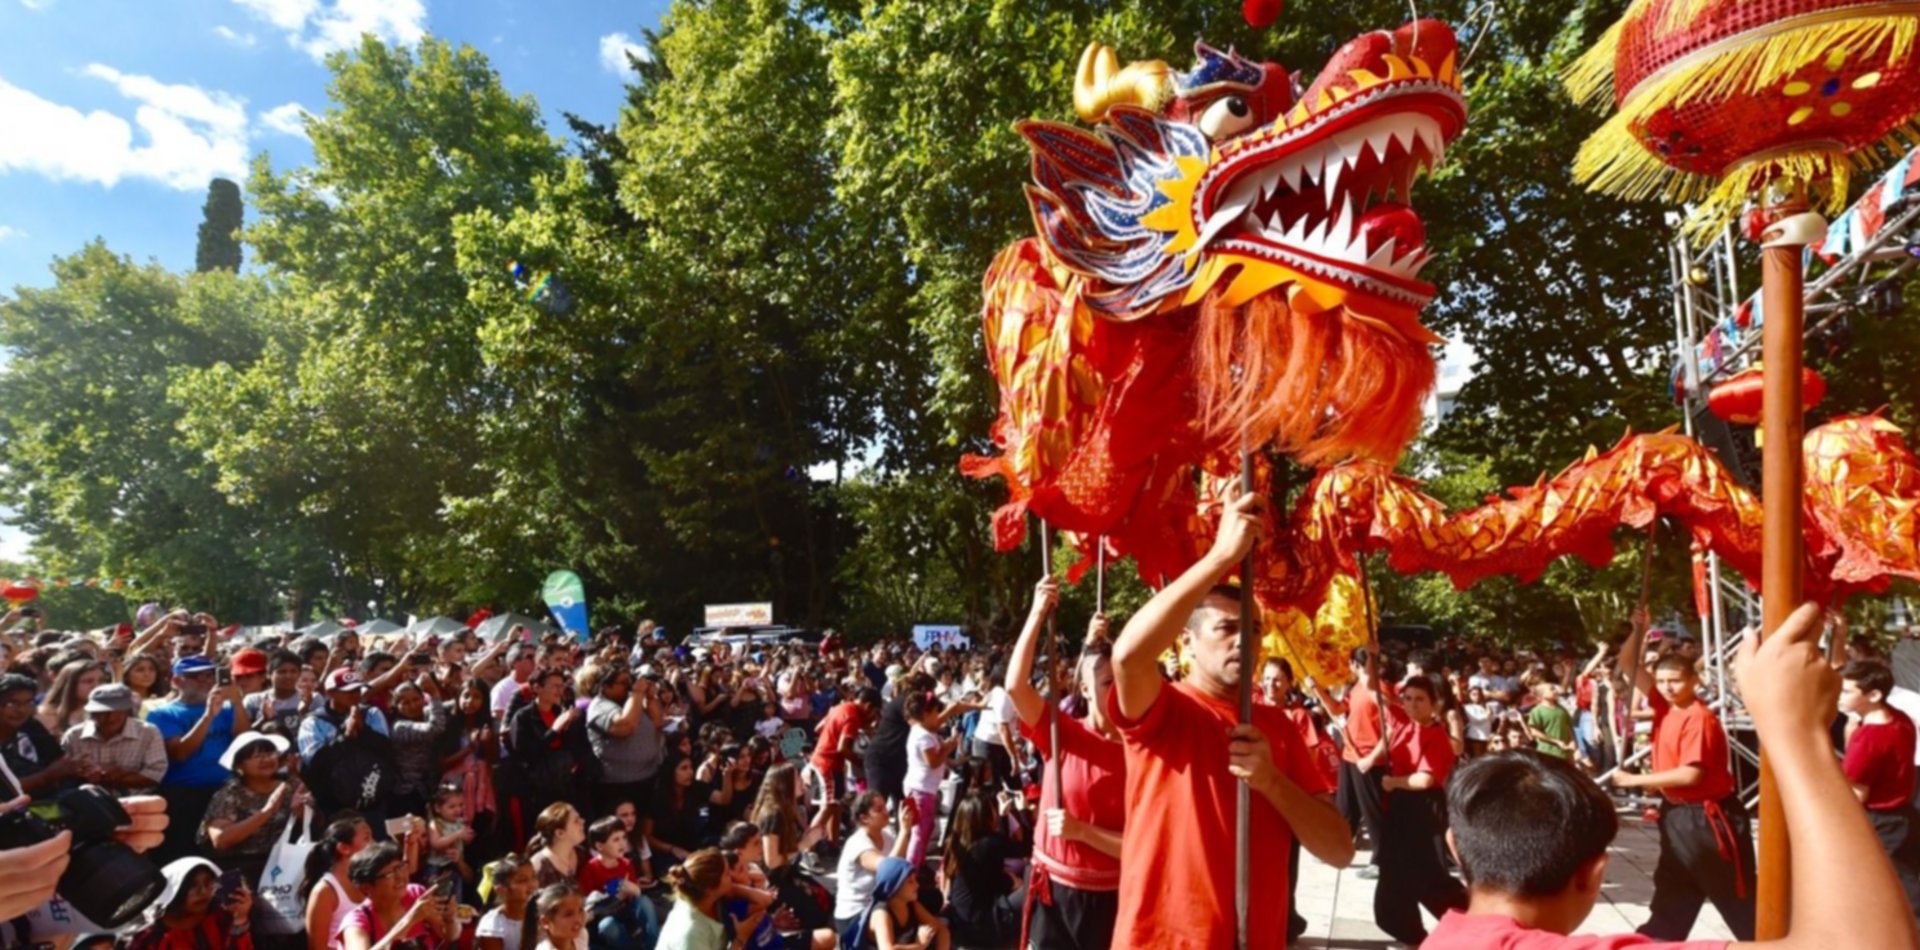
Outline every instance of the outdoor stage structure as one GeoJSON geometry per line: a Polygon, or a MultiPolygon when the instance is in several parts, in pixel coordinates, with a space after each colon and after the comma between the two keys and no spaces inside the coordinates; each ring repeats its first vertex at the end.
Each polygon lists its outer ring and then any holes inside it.
{"type": "MultiPolygon", "coordinates": [[[[1770,624],[1805,596],[1829,602],[1920,574],[1920,462],[1887,420],[1845,415],[1803,434],[1800,381],[1800,247],[1822,236],[1806,194],[1843,203],[1849,172],[1907,133],[1919,102],[1920,0],[1637,0],[1575,73],[1571,87],[1618,110],[1583,152],[1575,176],[1596,188],[1696,202],[1691,232],[1711,235],[1759,193],[1764,309],[1765,504],[1695,439],[1674,432],[1634,435],[1476,509],[1450,514],[1395,470],[1434,383],[1433,335],[1419,319],[1437,289],[1418,277],[1429,256],[1411,188],[1467,123],[1458,44],[1448,25],[1428,19],[1360,36],[1340,47],[1316,77],[1199,44],[1189,71],[1090,45],[1077,67],[1072,98],[1080,124],[1025,120],[1015,126],[1032,150],[1027,196],[1036,232],[1001,251],[984,278],[984,338],[1000,399],[993,456],[962,459],[968,476],[1005,479],[1010,498],[993,519],[997,547],[1020,548],[1033,515],[1082,554],[1074,576],[1111,557],[1126,557],[1156,587],[1190,567],[1211,543],[1223,501],[1250,488],[1271,498],[1269,531],[1238,572],[1265,649],[1325,685],[1346,681],[1348,649],[1371,641],[1376,613],[1362,557],[1379,552],[1394,571],[1442,571],[1461,587],[1497,573],[1532,581],[1561,555],[1609,563],[1617,527],[1649,528],[1659,516],[1683,526],[1693,546],[1767,591],[1770,624]]],[[[1761,936],[1783,929],[1785,831],[1762,792],[1761,936]]],[[[1248,944],[1248,796],[1242,787],[1236,834],[1240,945],[1248,944]]],[[[1251,674],[1241,681],[1240,721],[1250,716],[1251,674]]],[[[1243,639],[1242,669],[1253,670],[1253,638],[1243,639]]]]}
{"type": "MultiPolygon", "coordinates": [[[[1667,248],[1676,358],[1670,376],[1685,432],[1710,447],[1748,488],[1759,485],[1759,455],[1754,426],[1721,419],[1709,405],[1709,395],[1758,365],[1766,311],[1760,290],[1743,277],[1756,271],[1734,227],[1729,225],[1700,238],[1679,228],[1667,248]]],[[[1920,148],[1899,159],[1830,225],[1824,241],[1803,251],[1802,262],[1811,278],[1804,291],[1805,340],[1810,349],[1844,345],[1855,322],[1904,319],[1902,288],[1920,266],[1920,148]]],[[[1759,751],[1728,668],[1745,628],[1761,624],[1761,600],[1740,574],[1724,569],[1717,553],[1696,553],[1696,614],[1716,704],[1746,770],[1741,796],[1751,810],[1757,803],[1759,751]]],[[[1913,621],[1913,607],[1897,596],[1889,602],[1889,624],[1897,628],[1913,621]]]]}

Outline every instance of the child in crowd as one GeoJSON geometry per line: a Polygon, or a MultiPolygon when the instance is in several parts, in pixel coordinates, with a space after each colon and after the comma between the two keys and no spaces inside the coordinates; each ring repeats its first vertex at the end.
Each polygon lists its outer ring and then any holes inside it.
{"type": "Polygon", "coordinates": [[[524,916],[520,950],[585,950],[589,947],[583,898],[571,883],[563,882],[542,888],[529,902],[524,916]]]}
{"type": "Polygon", "coordinates": [[[520,941],[524,926],[524,914],[536,889],[536,880],[531,863],[517,855],[508,854],[491,867],[491,878],[497,905],[480,918],[475,930],[476,947],[480,950],[520,950],[520,941]]]}
{"type": "Polygon", "coordinates": [[[932,690],[912,693],[903,702],[903,712],[911,725],[907,745],[907,765],[904,789],[918,808],[918,820],[913,829],[907,857],[916,868],[922,863],[931,844],[938,814],[938,803],[941,786],[947,776],[947,765],[960,740],[959,733],[945,739],[940,738],[942,704],[932,690]]]}
{"type": "Polygon", "coordinates": [[[781,715],[777,701],[770,700],[764,703],[762,718],[755,723],[755,734],[770,741],[777,741],[781,734],[786,729],[786,721],[781,715]]]}
{"type": "MultiPolygon", "coordinates": [[[[1713,950],[1729,946],[1721,942],[1660,943],[1641,937],[1568,937],[1587,918],[1601,891],[1618,820],[1612,800],[1569,762],[1550,757],[1509,752],[1476,759],[1461,767],[1448,787],[1449,839],[1471,888],[1468,910],[1448,913],[1421,946],[1423,950],[1601,950],[1629,947],[1670,947],[1713,950]]],[[[1791,849],[1790,929],[1784,938],[1756,945],[1765,948],[1911,947],[1920,939],[1897,882],[1834,757],[1826,731],[1838,694],[1839,680],[1815,644],[1821,628],[1819,608],[1808,603],[1763,642],[1748,636],[1735,669],[1759,736],[1772,761],[1786,820],[1796,839],[1819,845],[1791,849]]]]}
{"type": "Polygon", "coordinates": [[[1574,723],[1571,715],[1560,703],[1560,686],[1556,681],[1543,680],[1533,685],[1532,692],[1535,702],[1527,714],[1524,724],[1527,733],[1535,742],[1535,749],[1543,754],[1570,760],[1578,747],[1574,737],[1574,723]]]}
{"type": "Polygon", "coordinates": [[[777,892],[768,885],[765,874],[753,865],[748,856],[761,852],[761,836],[757,825],[743,821],[734,823],[720,839],[721,852],[727,863],[728,896],[719,906],[726,916],[724,921],[737,946],[758,950],[782,946],[782,936],[771,909],[777,899],[777,892]]]}
{"type": "Polygon", "coordinates": [[[1843,770],[1898,875],[1911,908],[1920,914],[1920,827],[1916,827],[1914,807],[1916,726],[1910,718],[1885,702],[1895,683],[1889,666],[1876,660],[1856,660],[1843,667],[1839,709],[1858,721],[1849,724],[1843,770]]]}
{"type": "Polygon", "coordinates": [[[605,900],[612,904],[605,913],[593,913],[592,944],[610,950],[632,946],[651,947],[657,939],[660,925],[656,910],[646,896],[629,855],[628,831],[619,817],[609,816],[593,821],[586,836],[591,853],[578,870],[578,884],[583,894],[596,903],[605,900]]]}
{"type": "Polygon", "coordinates": [[[475,833],[465,820],[465,793],[459,786],[443,785],[436,790],[430,802],[432,818],[428,826],[428,843],[427,868],[433,874],[451,867],[467,885],[471,885],[475,879],[472,870],[465,859],[464,847],[475,838],[475,833]]]}

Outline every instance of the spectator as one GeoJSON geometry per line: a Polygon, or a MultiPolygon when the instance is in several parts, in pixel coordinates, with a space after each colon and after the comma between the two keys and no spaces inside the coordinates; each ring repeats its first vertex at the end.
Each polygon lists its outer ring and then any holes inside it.
{"type": "Polygon", "coordinates": [[[243,882],[222,905],[215,905],[219,867],[202,858],[188,857],[171,862],[162,871],[167,883],[150,913],[154,919],[133,935],[128,945],[129,950],[252,950],[253,942],[249,923],[252,901],[251,890],[243,882]]]}
{"type": "MultiPolygon", "coordinates": [[[[260,661],[270,666],[270,682],[266,688],[246,694],[243,700],[243,707],[259,731],[273,731],[290,739],[297,739],[300,720],[308,710],[313,698],[309,692],[301,692],[299,685],[304,667],[299,656],[289,651],[281,650],[260,661]]],[[[234,657],[236,682],[240,679],[241,655],[234,657]]]]}
{"type": "Polygon", "coordinates": [[[120,682],[132,689],[140,703],[141,718],[145,719],[145,713],[163,701],[162,674],[166,667],[161,659],[150,653],[136,653],[127,660],[120,676],[120,682]]]}
{"type": "Polygon", "coordinates": [[[230,770],[220,764],[235,737],[251,728],[236,687],[228,686],[215,687],[215,665],[204,656],[190,655],[176,661],[173,668],[176,697],[151,709],[147,720],[158,728],[166,742],[171,764],[159,790],[167,800],[171,820],[160,856],[177,856],[192,851],[201,821],[215,792],[229,780],[230,770]]]}
{"type": "Polygon", "coordinates": [[[494,864],[491,871],[496,905],[481,917],[475,929],[476,946],[481,950],[520,950],[520,941],[524,926],[524,915],[530,900],[538,889],[532,864],[517,855],[509,854],[494,864]]]}
{"type": "Polygon", "coordinates": [[[528,815],[538,814],[557,801],[577,802],[575,807],[586,807],[592,780],[599,773],[579,710],[567,702],[568,675],[559,669],[548,669],[536,675],[534,701],[521,706],[510,715],[508,754],[505,769],[513,805],[521,809],[516,817],[515,839],[520,841],[525,831],[523,823],[528,815]]]}
{"type": "MultiPolygon", "coordinates": [[[[874,727],[880,717],[881,703],[878,691],[869,686],[861,686],[853,693],[852,698],[831,708],[820,721],[809,761],[825,785],[825,798],[835,801],[843,800],[848,790],[848,771],[853,761],[853,752],[859,736],[874,727]]],[[[838,821],[834,815],[828,828],[829,835],[837,837],[838,821]]]]}
{"type": "Polygon", "coordinates": [[[1547,679],[1533,684],[1532,693],[1536,702],[1526,716],[1525,725],[1528,736],[1536,742],[1536,751],[1562,759],[1572,759],[1577,749],[1577,744],[1574,740],[1574,726],[1572,717],[1560,703],[1560,688],[1558,683],[1547,679]]]}
{"type": "Polygon", "coordinates": [[[760,861],[769,882],[777,892],[782,903],[793,911],[799,928],[810,932],[820,930],[832,932],[831,909],[822,905],[799,879],[799,859],[825,839],[827,820],[837,806],[833,800],[824,800],[809,822],[802,817],[801,804],[805,783],[800,770],[790,763],[779,763],[769,770],[748,818],[757,831],[758,847],[750,856],[760,861]]]}
{"type": "Polygon", "coordinates": [[[350,876],[350,859],[372,845],[372,833],[366,821],[356,815],[346,815],[331,822],[306,861],[303,887],[306,901],[305,922],[307,950],[326,950],[348,915],[366,896],[350,876]]]}
{"type": "Polygon", "coordinates": [[[500,749],[494,722],[490,715],[488,687],[478,680],[470,680],[461,689],[448,727],[442,734],[442,756],[440,763],[445,782],[463,789],[464,820],[482,837],[494,830],[499,809],[494,772],[500,749]]]}
{"type": "Polygon", "coordinates": [[[583,897],[570,881],[546,886],[538,892],[524,915],[521,946],[530,950],[586,950],[589,945],[583,897]]]}
{"type": "Polygon", "coordinates": [[[85,707],[89,720],[67,731],[62,741],[63,750],[93,782],[122,795],[154,788],[162,780],[169,766],[164,740],[156,726],[135,717],[139,701],[133,690],[123,684],[107,683],[94,688],[85,707]]]}
{"type": "Polygon", "coordinates": [[[399,846],[386,842],[373,845],[353,857],[348,865],[351,878],[367,896],[344,917],[333,945],[338,950],[370,950],[392,946],[395,940],[411,940],[422,950],[434,950],[458,936],[452,900],[434,897],[426,886],[408,883],[409,864],[399,846]]]}
{"type": "Polygon", "coordinates": [[[606,912],[596,915],[591,942],[610,950],[622,950],[638,941],[640,947],[652,947],[661,928],[657,912],[645,894],[641,879],[628,856],[628,832],[618,817],[608,816],[595,821],[588,829],[587,838],[590,853],[578,871],[578,885],[585,895],[605,895],[614,906],[606,912]]]}
{"type": "Polygon", "coordinates": [[[364,685],[357,670],[342,667],[326,675],[326,701],[301,720],[298,743],[303,773],[313,778],[312,792],[325,814],[348,808],[366,817],[378,836],[385,836],[385,817],[391,813],[392,790],[397,779],[395,756],[385,717],[379,709],[361,704],[364,685]]]}
{"type": "Polygon", "coordinates": [[[622,663],[610,667],[598,684],[598,693],[586,711],[589,743],[600,764],[601,775],[594,799],[596,810],[608,815],[619,801],[647,802],[652,799],[653,785],[665,753],[661,730],[667,716],[655,671],[649,666],[643,666],[638,677],[622,663]]]}
{"type": "Polygon", "coordinates": [[[911,801],[902,802],[897,830],[890,827],[891,814],[885,796],[871,790],[854,797],[851,810],[855,827],[842,849],[837,865],[834,925],[835,931],[845,936],[851,926],[856,934],[864,929],[859,919],[869,908],[877,873],[884,858],[904,858],[911,830],[919,818],[911,801]]]}
{"type": "Polygon", "coordinates": [[[394,784],[393,811],[400,814],[424,815],[428,813],[428,797],[438,785],[441,772],[437,746],[438,737],[445,729],[447,720],[436,682],[429,675],[418,682],[402,682],[392,690],[393,717],[389,723],[397,778],[394,784]]]}
{"type": "Polygon", "coordinates": [[[903,788],[916,807],[919,820],[913,829],[906,859],[916,867],[921,865],[932,842],[939,806],[939,793],[948,771],[947,764],[961,738],[958,734],[944,739],[940,735],[942,708],[934,692],[930,689],[907,694],[902,710],[911,724],[908,742],[908,763],[903,788]]]}
{"type": "Polygon", "coordinates": [[[994,773],[1011,789],[1016,769],[1018,747],[1013,734],[1018,719],[1017,714],[1003,684],[1006,677],[1005,668],[1001,665],[990,672],[991,690],[987,694],[972,733],[970,750],[973,757],[989,759],[993,763],[994,773]]]}
{"type": "Polygon", "coordinates": [[[50,735],[61,736],[69,729],[86,721],[88,715],[83,708],[94,688],[105,679],[105,665],[89,660],[77,660],[63,665],[56,674],[38,713],[38,720],[50,735]]]}
{"type": "Polygon", "coordinates": [[[17,779],[19,790],[39,801],[49,800],[84,775],[85,768],[80,760],[66,758],[59,739],[52,735],[34,714],[35,680],[22,674],[10,673],[0,676],[0,758],[17,779]]]}
{"type": "Polygon", "coordinates": [[[280,773],[291,743],[277,735],[249,732],[237,737],[220,762],[233,777],[212,796],[199,835],[200,844],[209,847],[226,868],[240,868],[246,880],[257,881],[272,848],[281,838],[289,821],[299,819],[310,805],[310,794],[295,778],[282,779],[280,773]]]}
{"type": "Polygon", "coordinates": [[[688,854],[684,861],[671,869],[665,879],[675,898],[673,907],[663,925],[658,946],[662,950],[723,950],[728,944],[720,906],[729,886],[727,859],[716,849],[709,848],[688,854]]]}
{"type": "Polygon", "coordinates": [[[558,883],[571,883],[578,879],[581,846],[586,842],[586,826],[579,812],[563,802],[550,805],[537,816],[535,833],[529,842],[530,860],[534,868],[538,885],[544,888],[558,883]]]}
{"type": "Polygon", "coordinates": [[[942,872],[949,882],[947,918],[951,921],[954,940],[966,945],[1005,946],[1017,943],[1021,934],[1022,912],[1026,902],[1026,889],[1006,870],[1008,861],[1021,856],[1019,847],[996,828],[996,806],[985,791],[975,791],[961,798],[954,809],[947,828],[943,851],[942,872]]]}
{"type": "Polygon", "coordinates": [[[729,804],[732,799],[735,780],[750,764],[744,755],[737,755],[725,767],[717,785],[699,781],[691,760],[676,753],[668,757],[662,771],[664,782],[660,784],[651,807],[641,818],[644,835],[654,852],[655,876],[664,877],[664,871],[682,860],[703,844],[706,836],[701,819],[701,811],[711,806],[729,804]]]}
{"type": "MultiPolygon", "coordinates": [[[[509,675],[495,684],[491,696],[491,710],[503,733],[507,731],[506,724],[507,716],[514,706],[516,698],[530,698],[531,681],[535,672],[535,649],[529,645],[515,648],[509,669],[509,675]]],[[[516,631],[524,628],[516,627],[516,631]]]]}
{"type": "Polygon", "coordinates": [[[1916,788],[1914,760],[1917,734],[1912,719],[1885,703],[1895,684],[1891,668],[1876,659],[1852,660],[1841,671],[1840,710],[1850,716],[1843,770],[1897,874],[1912,909],[1920,915],[1920,828],[1916,827],[1913,799],[1916,788]]]}

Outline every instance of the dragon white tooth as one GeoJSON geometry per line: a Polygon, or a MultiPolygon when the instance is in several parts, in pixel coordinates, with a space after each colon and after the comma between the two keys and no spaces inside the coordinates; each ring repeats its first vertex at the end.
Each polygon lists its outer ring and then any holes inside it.
{"type": "Polygon", "coordinates": [[[1297,246],[1303,244],[1307,236],[1306,227],[1310,216],[1304,214],[1287,229],[1284,239],[1286,243],[1297,246]]]}
{"type": "Polygon", "coordinates": [[[1381,247],[1365,260],[1365,266],[1372,269],[1379,270],[1398,271],[1394,258],[1394,251],[1398,240],[1390,237],[1383,243],[1381,247]]]}
{"type": "Polygon", "coordinates": [[[1344,160],[1340,155],[1336,154],[1329,157],[1322,185],[1324,196],[1324,204],[1330,215],[1333,210],[1345,168],[1344,160]]]}
{"type": "Polygon", "coordinates": [[[1258,189],[1247,190],[1238,186],[1227,194],[1222,204],[1209,218],[1197,238],[1195,246],[1205,246],[1224,229],[1233,222],[1239,220],[1253,205],[1257,199],[1258,189]]]}
{"type": "Polygon", "coordinates": [[[1339,216],[1328,236],[1329,245],[1337,251],[1345,251],[1350,244],[1353,236],[1354,226],[1354,209],[1351,202],[1344,202],[1342,206],[1339,216]]]}

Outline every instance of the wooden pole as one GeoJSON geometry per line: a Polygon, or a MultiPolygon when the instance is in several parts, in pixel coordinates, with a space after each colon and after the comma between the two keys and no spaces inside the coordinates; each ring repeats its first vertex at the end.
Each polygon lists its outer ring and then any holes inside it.
{"type": "MultiPolygon", "coordinates": [[[[1260,632],[1253,586],[1254,554],[1250,549],[1241,566],[1241,613],[1239,627],[1239,653],[1240,673],[1238,703],[1238,722],[1242,725],[1251,724],[1252,718],[1255,644],[1260,632]]],[[[1249,926],[1250,914],[1251,803],[1250,786],[1243,780],[1237,783],[1236,808],[1235,892],[1237,946],[1244,950],[1252,945],[1249,926]]],[[[1243,448],[1241,455],[1241,487],[1243,495],[1254,492],[1252,452],[1243,448]]]]}
{"type": "MultiPolygon", "coordinates": [[[[1803,598],[1802,455],[1804,424],[1801,383],[1803,361],[1804,301],[1803,243],[1765,241],[1762,251],[1764,393],[1763,397],[1763,558],[1761,588],[1763,599],[1763,636],[1768,636],[1791,616],[1803,598]]],[[[1772,768],[1763,750],[1760,761],[1756,911],[1756,938],[1761,940],[1778,939],[1787,935],[1791,889],[1788,830],[1772,768]]],[[[1773,223],[1807,210],[1803,184],[1768,201],[1773,223]]]]}
{"type": "MultiPolygon", "coordinates": [[[[1051,805],[1043,801],[1043,807],[1059,807],[1059,798],[1061,794],[1059,769],[1061,761],[1059,727],[1060,706],[1057,686],[1059,667],[1059,641],[1053,613],[1049,612],[1047,620],[1050,660],[1048,665],[1046,698],[1050,755],[1046,759],[1043,767],[1050,773],[1045,784],[1053,788],[1056,799],[1051,805]]],[[[1041,519],[1040,546],[1043,562],[1043,575],[1051,578],[1051,533],[1046,521],[1041,519]]]]}

